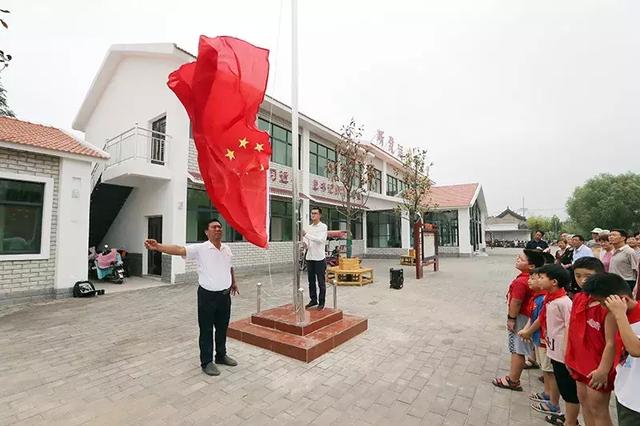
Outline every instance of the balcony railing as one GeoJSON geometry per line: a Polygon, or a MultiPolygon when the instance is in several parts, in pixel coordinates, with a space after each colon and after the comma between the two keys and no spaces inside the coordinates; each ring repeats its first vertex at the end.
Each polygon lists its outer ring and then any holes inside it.
{"type": "Polygon", "coordinates": [[[129,129],[106,142],[105,149],[111,156],[107,163],[105,169],[131,159],[140,159],[152,164],[163,166],[167,164],[166,143],[171,139],[169,135],[155,131],[135,126],[129,129]]]}

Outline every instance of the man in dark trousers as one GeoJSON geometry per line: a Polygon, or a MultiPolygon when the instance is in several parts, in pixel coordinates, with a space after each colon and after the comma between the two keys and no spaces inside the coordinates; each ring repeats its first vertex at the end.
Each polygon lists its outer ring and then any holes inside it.
{"type": "Polygon", "coordinates": [[[304,227],[303,234],[303,242],[307,250],[306,256],[308,273],[310,302],[306,306],[306,308],[317,306],[318,311],[324,309],[326,292],[325,275],[326,267],[325,246],[327,238],[327,226],[321,222],[321,210],[318,206],[311,209],[311,217],[312,223],[304,227]],[[316,288],[316,279],[318,284],[319,296],[316,288]]]}
{"type": "Polygon", "coordinates": [[[208,240],[202,243],[184,246],[165,244],[161,244],[151,238],[144,242],[146,249],[177,256],[196,261],[199,286],[197,291],[198,309],[199,342],[201,367],[206,375],[215,376],[221,374],[215,364],[236,366],[237,362],[226,355],[226,335],[230,317],[231,301],[231,295],[239,294],[232,266],[232,253],[228,246],[221,243],[222,233],[222,223],[217,219],[211,219],[208,223],[205,232],[208,240]],[[215,363],[213,357],[213,330],[215,326],[215,363]]]}

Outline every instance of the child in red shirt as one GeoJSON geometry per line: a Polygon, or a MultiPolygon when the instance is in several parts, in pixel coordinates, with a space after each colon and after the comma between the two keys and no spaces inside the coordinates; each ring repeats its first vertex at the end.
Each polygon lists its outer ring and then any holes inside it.
{"type": "MultiPolygon", "coordinates": [[[[608,407],[615,377],[614,361],[615,351],[615,334],[616,330],[615,319],[599,301],[591,297],[586,292],[579,292],[574,295],[567,340],[567,347],[565,357],[565,363],[576,383],[578,396],[586,425],[612,425],[608,407]]],[[[582,288],[589,277],[604,273],[604,266],[600,260],[594,257],[586,257],[577,259],[573,266],[576,284],[582,288]]]]}
{"type": "Polygon", "coordinates": [[[609,273],[595,275],[587,280],[583,288],[592,298],[606,305],[614,318],[618,329],[615,336],[616,344],[616,353],[614,358],[617,365],[614,387],[619,426],[636,426],[640,424],[640,304],[632,299],[630,289],[627,284],[619,275],[609,273]]]}
{"type": "Polygon", "coordinates": [[[518,391],[523,390],[519,380],[525,365],[525,357],[533,353],[533,347],[530,342],[526,342],[519,338],[517,333],[525,327],[529,319],[527,313],[529,304],[530,292],[528,284],[529,276],[532,270],[544,264],[543,252],[536,250],[524,250],[522,254],[517,257],[515,267],[521,273],[510,283],[507,295],[508,312],[507,317],[508,345],[511,355],[510,370],[509,375],[495,378],[491,383],[496,387],[518,391]]]}

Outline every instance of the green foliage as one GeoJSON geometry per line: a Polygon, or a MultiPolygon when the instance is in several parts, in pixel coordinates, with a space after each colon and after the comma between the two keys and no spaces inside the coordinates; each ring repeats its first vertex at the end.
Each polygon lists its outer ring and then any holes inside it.
{"type": "Polygon", "coordinates": [[[1,83],[0,84],[0,116],[16,117],[15,116],[13,112],[8,105],[6,97],[6,91],[3,87],[1,83]]]}
{"type": "Polygon", "coordinates": [[[595,227],[606,229],[620,228],[630,231],[640,230],[640,174],[628,173],[620,175],[601,174],[588,180],[584,185],[576,188],[566,204],[567,211],[576,227],[583,232],[588,232],[595,227]]]}
{"type": "Polygon", "coordinates": [[[347,240],[347,256],[351,258],[351,222],[365,207],[370,194],[365,184],[370,184],[374,176],[374,168],[367,147],[360,142],[364,129],[352,118],[348,124],[342,127],[340,136],[341,142],[335,146],[337,157],[336,161],[330,161],[327,167],[328,176],[330,180],[336,187],[340,196],[340,205],[336,208],[339,213],[346,218],[347,230],[349,230],[347,240]]]}
{"type": "Polygon", "coordinates": [[[432,182],[429,176],[429,170],[432,163],[428,163],[427,153],[426,149],[415,148],[405,152],[401,158],[403,164],[402,169],[396,169],[395,173],[404,184],[404,188],[400,194],[402,200],[395,209],[400,212],[405,211],[409,213],[410,221],[414,220],[415,213],[419,213],[424,217],[430,208],[437,207],[431,204],[430,195],[432,182]]]}
{"type": "Polygon", "coordinates": [[[527,219],[527,224],[533,235],[536,230],[541,230],[545,232],[545,240],[557,240],[562,232],[570,232],[567,228],[567,224],[562,222],[555,214],[551,217],[539,216],[532,216],[527,219]]]}

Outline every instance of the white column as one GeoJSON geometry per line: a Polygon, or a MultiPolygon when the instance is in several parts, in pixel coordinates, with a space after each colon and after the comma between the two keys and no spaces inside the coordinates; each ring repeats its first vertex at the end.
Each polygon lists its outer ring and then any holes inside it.
{"type": "Polygon", "coordinates": [[[462,255],[472,255],[472,247],[470,241],[471,236],[470,233],[470,213],[469,208],[464,208],[462,209],[458,209],[458,225],[459,253],[462,255]]]}
{"type": "Polygon", "coordinates": [[[363,210],[362,215],[362,230],[363,246],[364,246],[363,250],[363,254],[366,255],[367,251],[367,212],[363,210]]]}
{"type": "Polygon", "coordinates": [[[407,249],[411,248],[410,244],[411,242],[411,238],[412,226],[411,219],[408,212],[403,211],[401,221],[401,238],[402,248],[407,249]]]}
{"type": "MultiPolygon", "coordinates": [[[[307,195],[310,195],[310,176],[309,172],[310,162],[310,158],[309,154],[310,150],[310,133],[308,128],[303,127],[301,130],[301,157],[300,161],[301,165],[300,191],[307,195]]],[[[307,199],[302,199],[302,223],[307,225],[310,221],[309,213],[310,205],[310,201],[307,199]]]]}
{"type": "MultiPolygon", "coordinates": [[[[88,268],[86,264],[89,234],[90,178],[92,167],[91,162],[61,158],[60,163],[56,242],[56,252],[55,287],[56,291],[72,287],[78,281],[83,281],[87,279],[88,268]]],[[[48,222],[42,226],[49,226],[48,222]]]]}
{"type": "Polygon", "coordinates": [[[382,195],[386,195],[387,193],[387,172],[388,168],[387,167],[387,163],[384,161],[382,161],[382,166],[381,175],[382,173],[381,180],[382,180],[381,185],[382,191],[382,195]]]}
{"type": "MultiPolygon", "coordinates": [[[[189,148],[188,138],[189,132],[189,121],[186,113],[180,103],[175,99],[168,103],[166,132],[170,137],[167,141],[167,166],[170,171],[171,179],[168,183],[166,191],[169,195],[164,206],[162,236],[163,242],[180,245],[186,245],[187,192],[187,179],[189,148]]],[[[175,283],[176,275],[185,273],[185,261],[179,256],[171,256],[171,283],[175,283]]],[[[143,262],[147,261],[145,256],[143,262]]]]}

